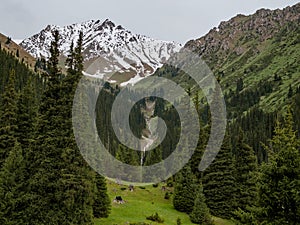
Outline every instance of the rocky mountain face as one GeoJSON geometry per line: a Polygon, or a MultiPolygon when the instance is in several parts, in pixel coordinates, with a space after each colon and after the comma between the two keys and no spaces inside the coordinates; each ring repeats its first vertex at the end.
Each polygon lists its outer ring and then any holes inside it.
{"type": "MultiPolygon", "coordinates": [[[[221,22],[219,26],[210,30],[208,34],[198,39],[189,41],[185,46],[200,55],[214,73],[222,88],[225,98],[229,119],[233,118],[244,113],[253,108],[257,107],[269,112],[281,110],[289,104],[292,104],[292,97],[300,88],[300,73],[299,69],[300,61],[300,3],[283,9],[272,10],[261,9],[252,15],[247,16],[243,15],[238,15],[226,22],[221,22]]],[[[169,74],[170,69],[164,67],[157,72],[162,76],[166,76],[190,87],[193,85],[189,78],[182,74],[169,74]]]]}
{"type": "Polygon", "coordinates": [[[293,6],[285,8],[281,10],[279,9],[275,10],[263,9],[258,10],[255,14],[249,16],[241,15],[241,14],[234,17],[228,21],[221,22],[219,26],[210,30],[208,34],[196,40],[192,40],[187,43],[185,47],[190,47],[197,50],[204,58],[205,56],[208,63],[212,62],[215,65],[221,65],[226,57],[233,53],[240,55],[244,54],[250,47],[257,46],[255,51],[259,52],[262,49],[265,42],[279,34],[283,27],[291,25],[292,26],[299,26],[300,22],[300,3],[293,6]]]}
{"type": "Polygon", "coordinates": [[[112,22],[108,20],[102,21],[98,20],[96,21],[92,20],[82,23],[69,25],[62,27],[49,25],[39,33],[21,42],[21,46],[32,55],[37,58],[42,57],[46,58],[49,57],[49,47],[52,40],[52,33],[55,29],[59,31],[61,38],[60,48],[62,60],[66,57],[72,41],[76,42],[80,31],[82,31],[84,36],[84,47],[83,51],[85,62],[85,75],[92,75],[101,77],[113,75],[109,78],[105,77],[111,82],[123,83],[123,85],[136,82],[146,76],[153,74],[157,68],[160,68],[170,55],[180,50],[181,46],[180,44],[173,42],[156,40],[142,35],[134,34],[124,28],[120,25],[116,25],[112,22]],[[114,74],[107,75],[111,72],[114,74]]]}

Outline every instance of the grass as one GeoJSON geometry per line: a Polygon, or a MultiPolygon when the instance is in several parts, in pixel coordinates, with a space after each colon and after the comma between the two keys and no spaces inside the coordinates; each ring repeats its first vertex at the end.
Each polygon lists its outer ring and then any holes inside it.
{"type": "MultiPolygon", "coordinates": [[[[99,219],[95,221],[95,225],[119,225],[128,224],[132,222],[142,222],[151,223],[151,225],[158,225],[159,223],[155,223],[146,219],[146,217],[151,215],[156,212],[164,219],[164,223],[160,223],[162,225],[175,225],[177,218],[181,219],[182,224],[187,225],[192,225],[187,214],[176,211],[173,207],[171,198],[167,200],[164,198],[166,191],[162,190],[162,184],[155,188],[151,185],[147,186],[143,189],[139,187],[135,187],[134,191],[132,192],[129,191],[128,186],[121,185],[108,181],[108,191],[111,201],[117,196],[121,196],[125,202],[125,204],[112,203],[112,209],[111,213],[109,217],[104,219],[99,219]],[[126,190],[121,190],[121,188],[125,188],[126,186],[126,190]]],[[[214,218],[215,224],[218,225],[232,225],[231,221],[227,221],[219,218],[214,218]]],[[[172,188],[169,188],[167,191],[172,192],[172,188]]]]}

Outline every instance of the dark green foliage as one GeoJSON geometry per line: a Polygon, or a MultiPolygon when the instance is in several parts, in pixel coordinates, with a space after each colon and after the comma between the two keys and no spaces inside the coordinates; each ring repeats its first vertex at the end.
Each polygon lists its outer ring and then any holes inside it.
{"type": "Polygon", "coordinates": [[[48,62],[48,78],[47,87],[42,97],[42,103],[39,109],[39,115],[37,125],[37,131],[33,151],[30,152],[30,158],[32,162],[31,168],[33,173],[30,182],[31,190],[34,194],[34,199],[30,209],[33,212],[31,216],[31,224],[92,224],[93,214],[92,206],[94,201],[95,185],[93,181],[94,175],[84,161],[80,153],[76,144],[72,128],[72,122],[71,117],[72,113],[72,100],[76,85],[82,74],[71,74],[66,77],[67,83],[65,80],[61,81],[61,74],[59,73],[58,62],[59,51],[58,46],[59,36],[58,32],[54,32],[54,40],[51,45],[51,56],[48,62]]]}
{"type": "Polygon", "coordinates": [[[240,129],[239,135],[237,139],[235,163],[235,170],[237,189],[236,197],[237,201],[237,206],[245,211],[249,207],[254,206],[257,200],[257,190],[256,186],[257,180],[257,167],[256,158],[253,149],[248,145],[244,141],[244,135],[242,130],[240,129]]]}
{"type": "MultiPolygon", "coordinates": [[[[139,165],[139,161],[138,156],[134,150],[130,149],[125,146],[121,144],[120,144],[118,149],[117,151],[116,158],[121,161],[127,164],[134,165],[139,165]]],[[[126,172],[125,170],[124,172],[126,172]]]]}
{"type": "Polygon", "coordinates": [[[195,200],[195,193],[198,189],[197,185],[196,184],[194,175],[193,175],[189,166],[185,166],[176,176],[176,182],[174,190],[174,194],[173,203],[175,209],[181,212],[191,213],[193,209],[195,200]]]}
{"type": "Polygon", "coordinates": [[[110,210],[111,209],[110,205],[111,205],[109,197],[107,194],[107,189],[105,180],[102,176],[97,174],[95,178],[96,186],[97,190],[95,192],[95,198],[93,206],[93,214],[95,218],[105,218],[109,216],[110,210]]]}
{"type": "Polygon", "coordinates": [[[147,151],[146,154],[146,159],[144,165],[147,166],[152,165],[156,163],[158,163],[162,161],[162,151],[161,147],[158,147],[150,151],[147,151]]]}
{"type": "Polygon", "coordinates": [[[166,192],[164,198],[165,199],[167,200],[170,199],[170,193],[168,192],[166,192]]]}
{"type": "Polygon", "coordinates": [[[266,95],[272,93],[273,87],[273,83],[269,81],[263,81],[265,82],[261,82],[255,86],[255,88],[250,89],[246,89],[241,92],[242,88],[241,84],[237,85],[237,90],[238,91],[234,92],[230,89],[228,93],[226,93],[225,98],[227,109],[229,112],[229,118],[233,118],[237,117],[238,113],[242,113],[242,112],[246,111],[253,106],[259,103],[261,97],[266,95]]]}
{"type": "Polygon", "coordinates": [[[257,208],[256,207],[252,207],[247,209],[249,210],[246,212],[239,208],[240,209],[236,210],[234,214],[235,218],[234,220],[235,224],[240,225],[245,225],[243,224],[252,225],[256,225],[260,224],[257,220],[255,216],[255,210],[257,210],[257,208]]]}
{"type": "Polygon", "coordinates": [[[291,85],[290,84],[287,97],[290,98],[293,96],[293,90],[291,85]]]}
{"type": "Polygon", "coordinates": [[[15,89],[15,70],[10,71],[9,81],[2,96],[1,112],[0,117],[0,168],[12,149],[14,145],[16,140],[17,124],[17,113],[16,115],[17,107],[18,95],[15,89]]]}
{"type": "Polygon", "coordinates": [[[33,141],[34,135],[34,123],[36,120],[38,107],[37,104],[37,97],[35,94],[32,79],[29,79],[26,86],[23,89],[20,95],[17,105],[17,122],[18,126],[17,131],[17,137],[18,141],[21,145],[24,150],[28,149],[30,145],[33,141]]]}
{"type": "Polygon", "coordinates": [[[244,79],[240,78],[237,80],[236,89],[236,93],[239,94],[239,92],[243,90],[244,86],[243,80],[244,79]]]}
{"type": "MultiPolygon", "coordinates": [[[[41,88],[42,84],[41,77],[33,73],[27,66],[19,61],[19,60],[9,53],[2,49],[0,49],[0,94],[3,94],[5,88],[9,81],[10,72],[13,70],[15,71],[15,88],[18,92],[19,91],[26,85],[29,78],[31,78],[33,82],[34,86],[34,91],[36,91],[41,88]]],[[[1,99],[0,97],[0,101],[1,103],[1,99]]]]}
{"type": "Polygon", "coordinates": [[[207,206],[205,202],[205,197],[203,193],[203,190],[202,185],[200,185],[199,190],[197,194],[197,196],[195,200],[193,210],[190,215],[190,218],[193,223],[202,225],[203,224],[207,225],[212,224],[212,219],[209,212],[209,208],[207,206]]]}
{"type": "Polygon", "coordinates": [[[163,223],[164,221],[164,219],[159,216],[157,212],[156,213],[145,218],[148,220],[149,220],[159,223],[163,223]]]}
{"type": "Polygon", "coordinates": [[[176,224],[178,225],[182,225],[181,219],[178,217],[176,221],[176,224]]]}
{"type": "Polygon", "coordinates": [[[27,190],[28,186],[27,179],[28,179],[27,175],[26,166],[23,155],[24,154],[20,145],[17,141],[13,148],[10,152],[3,165],[0,172],[0,223],[4,225],[16,225],[20,224],[29,225],[31,221],[27,219],[30,211],[28,211],[28,207],[30,203],[30,195],[27,190]]]}
{"type": "MultiPolygon", "coordinates": [[[[90,195],[85,201],[87,201],[86,204],[91,204],[93,200],[92,208],[93,214],[96,218],[108,217],[110,210],[110,200],[107,194],[107,190],[106,183],[105,179],[101,176],[92,171],[86,164],[78,149],[73,132],[71,119],[73,99],[78,83],[82,77],[83,63],[82,50],[83,38],[83,34],[84,33],[80,32],[76,47],[73,52],[73,46],[70,47],[70,51],[68,59],[69,63],[68,74],[63,80],[62,84],[64,89],[63,105],[67,107],[65,117],[68,120],[65,120],[66,126],[65,128],[70,139],[68,145],[73,148],[73,153],[69,152],[65,155],[69,157],[69,162],[66,166],[70,169],[71,173],[76,174],[76,170],[82,171],[82,174],[77,174],[79,179],[92,186],[89,187],[85,187],[86,194],[92,191],[92,197],[89,201],[90,195]],[[74,162],[78,163],[79,168],[74,168],[71,166],[74,162]],[[89,184],[89,179],[92,179],[92,184],[89,184]]],[[[79,206],[77,210],[86,211],[88,214],[90,205],[82,205],[78,201],[79,206]]],[[[91,215],[86,215],[88,219],[91,215]]],[[[76,207],[76,202],[73,206],[76,207]]]]}
{"type": "Polygon", "coordinates": [[[236,145],[237,147],[237,138],[240,133],[240,128],[242,128],[244,135],[244,142],[253,148],[259,164],[260,164],[267,159],[267,155],[266,151],[263,146],[272,137],[276,119],[276,113],[268,113],[256,107],[254,107],[246,114],[242,116],[239,116],[236,120],[229,124],[229,128],[234,155],[238,151],[236,145]]]}
{"type": "Polygon", "coordinates": [[[264,221],[270,224],[298,224],[300,220],[300,151],[299,153],[300,145],[293,128],[293,124],[292,115],[289,111],[283,124],[278,123],[275,129],[275,135],[271,141],[271,145],[268,149],[269,157],[268,162],[263,164],[261,169],[262,173],[259,180],[259,206],[260,208],[259,221],[264,221]]]}
{"type": "Polygon", "coordinates": [[[293,113],[294,119],[293,117],[294,121],[294,125],[298,135],[298,138],[300,138],[300,116],[299,118],[300,112],[300,87],[297,89],[299,90],[297,94],[294,97],[293,103],[292,106],[293,113]]]}
{"type": "Polygon", "coordinates": [[[57,85],[59,82],[59,77],[60,73],[59,66],[59,54],[60,56],[59,47],[59,34],[58,30],[56,30],[53,32],[53,36],[54,40],[51,42],[50,51],[50,57],[47,63],[47,68],[48,72],[49,80],[50,81],[48,85],[57,85]]]}
{"type": "Polygon", "coordinates": [[[204,173],[203,180],[203,184],[204,194],[206,199],[206,203],[209,208],[212,215],[217,216],[223,218],[231,218],[233,212],[236,207],[235,197],[236,191],[236,181],[234,175],[234,168],[233,157],[231,151],[230,139],[227,134],[224,139],[223,144],[218,154],[212,164],[208,167],[204,173]]]}

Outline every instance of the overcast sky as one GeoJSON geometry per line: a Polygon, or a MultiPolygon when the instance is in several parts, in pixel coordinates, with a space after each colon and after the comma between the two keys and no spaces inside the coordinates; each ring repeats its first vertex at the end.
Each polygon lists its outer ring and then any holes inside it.
{"type": "Polygon", "coordinates": [[[119,24],[135,33],[142,34],[155,38],[165,40],[172,40],[183,43],[191,39],[200,37],[207,33],[210,29],[218,25],[222,21],[227,20],[239,13],[246,14],[253,14],[257,9],[264,8],[274,9],[296,4],[298,0],[210,0],[206,1],[202,0],[108,0],[53,0],[49,1],[45,0],[1,0],[0,7],[0,32],[15,39],[23,39],[37,33],[49,24],[64,25],[95,19],[103,20],[108,18],[117,24],[119,24]]]}

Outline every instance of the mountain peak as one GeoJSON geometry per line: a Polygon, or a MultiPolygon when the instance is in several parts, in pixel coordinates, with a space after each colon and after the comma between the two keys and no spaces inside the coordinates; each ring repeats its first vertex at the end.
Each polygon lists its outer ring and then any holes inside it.
{"type": "Polygon", "coordinates": [[[155,72],[156,69],[162,66],[165,61],[174,53],[180,51],[181,45],[174,42],[157,40],[142,35],[134,34],[121,26],[114,23],[111,20],[107,19],[103,21],[97,20],[91,20],[81,23],[72,24],[62,27],[53,25],[49,25],[39,33],[31,37],[24,40],[20,45],[36,58],[41,57],[48,58],[50,54],[49,49],[52,39],[53,41],[52,33],[55,29],[59,31],[61,39],[59,47],[62,57],[66,57],[68,53],[69,48],[72,41],[76,42],[81,30],[84,38],[83,53],[85,61],[86,73],[92,75],[96,74],[100,76],[108,71],[115,71],[116,68],[120,70],[120,73],[125,74],[120,79],[125,82],[136,76],[147,76],[155,72]],[[99,60],[98,67],[94,62],[99,60]]]}

